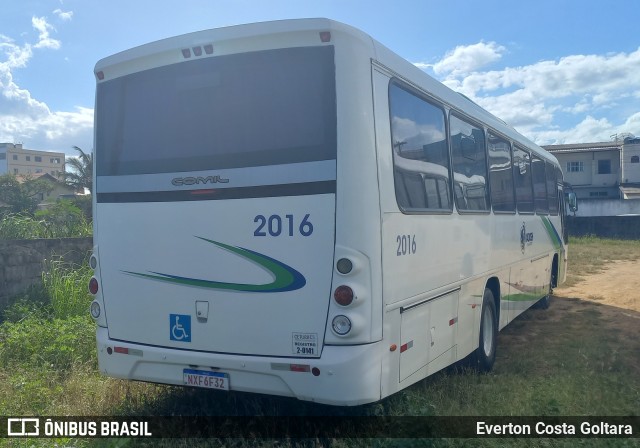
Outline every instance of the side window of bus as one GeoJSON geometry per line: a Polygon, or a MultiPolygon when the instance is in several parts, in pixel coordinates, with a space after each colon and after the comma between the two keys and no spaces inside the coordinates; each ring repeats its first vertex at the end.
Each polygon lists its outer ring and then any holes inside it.
{"type": "Polygon", "coordinates": [[[558,199],[557,176],[555,167],[551,163],[545,163],[546,167],[547,196],[549,211],[550,215],[558,215],[558,199]]]}
{"type": "Polygon", "coordinates": [[[452,115],[450,119],[450,131],[452,146],[452,155],[454,178],[454,190],[456,207],[461,211],[490,211],[490,205],[487,184],[487,170],[484,131],[478,127],[452,115]]]}
{"type": "Polygon", "coordinates": [[[449,159],[446,138],[445,117],[444,110],[397,84],[392,82],[389,89],[390,114],[393,151],[395,192],[398,205],[404,211],[452,211],[449,175],[449,159]]]}
{"type": "Polygon", "coordinates": [[[489,133],[488,136],[488,149],[490,172],[490,186],[492,207],[495,212],[515,212],[515,198],[512,168],[512,159],[510,143],[506,140],[489,133]]]}
{"type": "Polygon", "coordinates": [[[546,185],[545,162],[537,157],[533,156],[532,159],[533,186],[534,190],[534,194],[535,212],[542,214],[547,214],[549,210],[548,207],[548,203],[546,185]]]}
{"type": "Polygon", "coordinates": [[[514,182],[516,191],[517,211],[523,213],[533,213],[534,209],[532,183],[531,167],[530,156],[528,152],[518,147],[513,147],[513,166],[514,182]]]}

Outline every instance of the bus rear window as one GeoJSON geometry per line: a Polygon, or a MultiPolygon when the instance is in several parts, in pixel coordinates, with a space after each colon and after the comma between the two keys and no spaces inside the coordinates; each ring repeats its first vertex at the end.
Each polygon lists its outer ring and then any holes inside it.
{"type": "Polygon", "coordinates": [[[272,165],[336,159],[336,108],[334,50],[332,46],[323,46],[262,51],[198,59],[139,72],[99,84],[97,88],[96,161],[98,175],[106,176],[190,171],[272,165]]]}

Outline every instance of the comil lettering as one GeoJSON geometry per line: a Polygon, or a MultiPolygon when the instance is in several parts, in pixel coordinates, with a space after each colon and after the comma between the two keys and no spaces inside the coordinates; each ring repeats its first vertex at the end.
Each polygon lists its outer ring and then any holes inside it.
{"type": "Polygon", "coordinates": [[[196,177],[189,177],[175,178],[171,181],[174,186],[186,186],[201,184],[228,183],[230,179],[225,179],[218,175],[213,176],[209,176],[205,177],[200,176],[196,177]]]}

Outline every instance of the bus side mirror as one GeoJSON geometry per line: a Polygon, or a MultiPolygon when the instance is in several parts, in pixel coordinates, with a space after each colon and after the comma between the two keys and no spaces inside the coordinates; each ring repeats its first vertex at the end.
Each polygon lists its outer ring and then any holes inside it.
{"type": "Polygon", "coordinates": [[[568,195],[568,203],[570,211],[574,213],[578,211],[578,201],[575,193],[573,192],[569,192],[568,195]]]}

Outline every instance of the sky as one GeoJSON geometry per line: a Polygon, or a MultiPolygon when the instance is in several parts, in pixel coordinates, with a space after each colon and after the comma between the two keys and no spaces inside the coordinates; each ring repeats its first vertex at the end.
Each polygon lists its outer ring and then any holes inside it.
{"type": "Polygon", "coordinates": [[[25,148],[78,154],[71,148],[76,145],[87,151],[93,149],[94,65],[99,59],[141,44],[185,33],[229,25],[290,18],[327,17],[359,28],[439,81],[463,93],[540,145],[608,141],[625,132],[640,136],[640,1],[636,0],[386,0],[1,0],[0,17],[0,142],[22,143],[25,148]]]}

